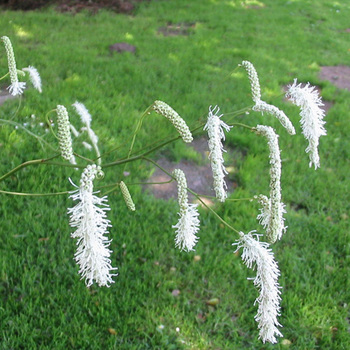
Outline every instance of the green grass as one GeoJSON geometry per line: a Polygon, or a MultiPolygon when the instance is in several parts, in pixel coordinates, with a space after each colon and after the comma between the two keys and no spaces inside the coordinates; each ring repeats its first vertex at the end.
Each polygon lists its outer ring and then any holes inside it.
{"type": "MultiPolygon", "coordinates": [[[[29,88],[25,93],[15,120],[20,123],[28,122],[35,113],[36,123],[44,122],[46,113],[61,103],[68,108],[74,125],[79,126],[79,120],[70,105],[78,100],[85,104],[93,116],[92,127],[99,136],[102,153],[121,145],[119,150],[105,157],[104,164],[126,156],[130,137],[141,114],[156,98],[168,102],[193,128],[203,121],[209,105],[219,104],[225,120],[232,122],[228,114],[251,104],[249,84],[245,72],[235,67],[244,59],[253,62],[260,76],[263,98],[283,109],[296,126],[297,135],[292,137],[274,120],[252,113],[234,120],[254,126],[261,122],[275,127],[280,136],[283,163],[282,176],[283,201],[287,204],[287,234],[272,247],[281,270],[282,300],[281,330],[284,336],[276,346],[264,345],[259,341],[255,321],[257,292],[249,279],[255,274],[243,265],[232,244],[238,236],[224,227],[208,212],[201,209],[201,230],[196,252],[187,254],[174,249],[174,233],[171,227],[177,221],[177,203],[157,200],[138,186],[129,186],[137,209],[135,213],[128,212],[118,191],[109,196],[113,265],[119,267],[119,274],[111,288],[86,287],[79,277],[74,260],[75,242],[71,238],[66,209],[74,204],[66,196],[37,198],[1,195],[0,268],[0,349],[205,349],[347,349],[350,343],[349,322],[350,286],[348,280],[350,250],[349,227],[349,91],[341,90],[317,77],[322,65],[350,65],[349,26],[350,6],[344,1],[296,1],[266,0],[242,2],[253,6],[243,6],[241,1],[176,1],[142,2],[132,17],[102,11],[96,15],[83,12],[74,16],[49,10],[22,13],[5,11],[1,13],[0,34],[11,37],[19,68],[32,65],[39,69],[43,82],[43,94],[29,88]],[[321,168],[316,171],[308,167],[308,157],[304,151],[307,145],[300,132],[298,110],[281,98],[282,87],[295,79],[321,86],[323,97],[334,103],[326,118],[328,135],[320,140],[321,168]],[[164,36],[157,31],[169,23],[194,23],[187,36],[164,36]],[[108,46],[117,42],[127,42],[137,47],[136,55],[111,53],[108,46]],[[213,308],[205,303],[211,298],[219,298],[219,304],[213,308]],[[176,298],[171,292],[181,290],[176,298]]],[[[230,197],[240,198],[268,192],[269,175],[268,152],[265,140],[239,128],[234,128],[227,137],[226,145],[246,157],[226,160],[226,164],[235,166],[239,187],[230,197]]],[[[32,192],[50,192],[71,190],[67,177],[78,183],[80,174],[75,169],[41,165],[29,167],[13,175],[1,184],[1,190],[32,192]]],[[[54,153],[18,129],[3,124],[0,128],[1,175],[25,161],[49,156],[54,153]]],[[[245,232],[260,228],[256,221],[258,205],[248,202],[228,202],[214,208],[234,227],[245,232]]],[[[135,150],[161,139],[177,136],[169,123],[154,113],[146,118],[135,144],[135,150]]],[[[150,164],[139,161],[126,166],[128,183],[144,181],[152,171],[150,164]]],[[[196,157],[177,143],[169,146],[164,152],[172,159],[196,157]]],[[[101,185],[120,181],[124,170],[122,166],[105,169],[106,176],[101,185]]],[[[19,100],[10,100],[0,107],[0,119],[12,119],[19,100]]],[[[0,77],[7,72],[3,46],[0,50],[0,77]]],[[[54,145],[56,141],[37,124],[33,129],[54,145]]],[[[75,149],[86,156],[92,156],[76,142],[75,149]]]]}

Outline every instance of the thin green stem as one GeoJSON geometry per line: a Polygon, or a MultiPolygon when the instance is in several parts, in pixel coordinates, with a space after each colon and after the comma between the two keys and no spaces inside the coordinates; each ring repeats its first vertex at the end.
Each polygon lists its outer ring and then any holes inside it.
{"type": "Polygon", "coordinates": [[[15,192],[0,190],[0,193],[12,195],[23,196],[31,196],[38,197],[49,196],[62,195],[66,195],[70,193],[69,191],[60,192],[50,193],[29,193],[15,192]]]}
{"type": "Polygon", "coordinates": [[[56,155],[52,157],[47,159],[40,159],[28,161],[21,164],[16,167],[4,175],[0,177],[0,182],[4,180],[21,169],[31,165],[42,164],[46,162],[59,156],[60,155],[56,155]]]}
{"type": "Polygon", "coordinates": [[[201,203],[204,206],[213,214],[226,226],[235,232],[239,234],[241,232],[234,228],[229,224],[220,216],[209,206],[201,199],[200,195],[199,195],[195,192],[188,188],[186,189],[197,198],[201,203]]]}
{"type": "Polygon", "coordinates": [[[35,134],[30,131],[25,127],[21,124],[15,122],[11,120],[4,119],[0,119],[0,123],[7,124],[11,125],[23,130],[31,136],[32,136],[37,139],[40,143],[43,143],[53,151],[56,151],[56,149],[54,148],[46,141],[41,137],[35,134]]]}
{"type": "Polygon", "coordinates": [[[9,75],[9,72],[7,72],[4,76],[0,77],[0,80],[4,79],[5,77],[9,75]]]}

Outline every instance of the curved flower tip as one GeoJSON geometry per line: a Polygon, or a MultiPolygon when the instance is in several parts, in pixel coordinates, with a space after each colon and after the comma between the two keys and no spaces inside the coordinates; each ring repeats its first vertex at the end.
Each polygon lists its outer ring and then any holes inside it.
{"type": "Polygon", "coordinates": [[[154,111],[161,115],[165,117],[171,122],[182,138],[184,142],[189,143],[193,142],[193,137],[189,128],[186,123],[179,115],[176,111],[163,101],[156,100],[153,105],[153,107],[154,111]]]}
{"type": "Polygon", "coordinates": [[[237,246],[236,252],[243,247],[242,259],[244,264],[249,268],[253,268],[256,263],[256,276],[253,282],[260,292],[259,297],[255,300],[258,305],[258,310],[255,319],[258,323],[259,337],[263,342],[277,343],[276,337],[284,337],[277,327],[282,327],[277,318],[280,314],[281,288],[278,283],[278,279],[280,272],[276,261],[268,243],[259,241],[259,235],[255,234],[256,238],[255,240],[252,234],[256,231],[252,231],[247,234],[240,233],[240,238],[233,245],[237,246]]]}
{"type": "Polygon", "coordinates": [[[252,98],[255,103],[257,103],[260,101],[261,97],[260,85],[258,75],[256,70],[252,63],[248,61],[242,61],[241,66],[242,66],[246,69],[250,82],[251,88],[252,98]]]}
{"type": "Polygon", "coordinates": [[[290,135],[294,135],[296,134],[295,129],[289,118],[288,118],[284,112],[273,105],[271,105],[263,101],[258,101],[253,108],[254,111],[261,112],[262,114],[265,112],[277,118],[281,124],[287,131],[290,135]]]}
{"type": "Polygon", "coordinates": [[[297,84],[297,79],[295,79],[292,85],[288,86],[286,96],[289,100],[300,108],[300,114],[301,118],[300,122],[302,129],[302,133],[309,143],[308,147],[306,149],[306,153],[309,153],[310,162],[309,166],[315,165],[314,166],[316,170],[320,166],[320,159],[318,153],[319,138],[327,134],[325,127],[324,129],[325,122],[323,119],[325,116],[325,112],[323,108],[324,105],[320,96],[316,88],[308,83],[303,87],[302,84],[297,84]]]}
{"type": "Polygon", "coordinates": [[[225,180],[225,175],[227,172],[224,166],[223,152],[225,151],[222,144],[221,140],[225,140],[224,128],[228,132],[231,127],[226,124],[220,119],[223,115],[218,115],[220,109],[217,105],[212,109],[210,105],[209,112],[207,122],[204,128],[208,133],[208,144],[210,153],[209,154],[209,158],[211,162],[211,166],[213,174],[214,182],[214,189],[216,194],[216,198],[221,202],[224,202],[227,197],[226,189],[227,187],[225,180]]]}

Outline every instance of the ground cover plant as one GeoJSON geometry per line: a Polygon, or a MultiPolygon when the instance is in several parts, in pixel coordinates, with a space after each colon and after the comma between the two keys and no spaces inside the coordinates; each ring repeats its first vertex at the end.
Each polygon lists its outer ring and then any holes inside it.
{"type": "MultiPolygon", "coordinates": [[[[297,115],[296,109],[280,98],[282,87],[295,79],[321,86],[323,97],[334,102],[326,117],[328,136],[321,139],[321,169],[309,169],[304,151],[306,145],[300,131],[293,138],[281,137],[284,201],[287,206],[288,233],[272,247],[281,270],[283,339],[274,347],[315,348],[346,348],[349,342],[347,273],[349,260],[347,172],[348,164],[348,92],[337,89],[317,77],[320,65],[348,64],[347,27],[348,6],[323,2],[190,2],[160,2],[140,5],[134,18],[102,12],[94,17],[84,12],[75,16],[58,14],[53,11],[26,13],[5,12],[1,14],[1,33],[12,38],[20,66],[31,64],[39,68],[43,82],[43,94],[28,89],[18,110],[19,100],[11,100],[1,107],[1,118],[11,119],[14,113],[44,136],[47,132],[40,124],[48,111],[58,104],[69,105],[76,100],[84,101],[93,116],[94,129],[103,140],[106,150],[128,138],[138,119],[151,101],[162,99],[175,108],[193,129],[207,113],[208,104],[219,104],[225,116],[251,103],[250,87],[243,69],[232,71],[244,58],[254,62],[259,72],[264,99],[282,108],[288,116],[297,115]],[[125,41],[136,46],[136,53],[115,54],[108,47],[117,41],[125,41]],[[185,36],[165,35],[158,28],[185,28],[185,36]]],[[[111,249],[116,253],[112,260],[119,268],[116,283],[108,289],[86,288],[79,278],[72,259],[75,248],[70,237],[66,209],[73,204],[67,197],[24,198],[2,195],[1,289],[2,347],[7,348],[98,348],[102,346],[130,349],[157,348],[161,349],[270,348],[258,341],[254,317],[257,293],[246,278],[254,274],[240,263],[240,254],[234,255],[232,244],[238,237],[224,227],[206,209],[201,209],[201,235],[195,253],[186,254],[173,249],[174,234],[171,225],[178,210],[176,201],[160,202],[136,185],[131,187],[134,203],[142,203],[142,210],[128,211],[121,196],[109,195],[113,225],[111,249]]],[[[264,144],[249,132],[230,130],[224,147],[241,150],[242,159],[224,158],[234,168],[229,175],[239,184],[231,198],[249,198],[258,193],[268,193],[268,150],[264,144]]],[[[8,178],[4,190],[20,192],[47,192],[48,188],[58,192],[67,190],[67,177],[78,178],[74,169],[31,167],[8,178]]],[[[45,156],[46,150],[18,129],[5,125],[1,129],[2,174],[26,160],[45,156]]],[[[215,210],[227,221],[247,232],[256,226],[257,205],[248,201],[214,206],[215,210]]],[[[113,175],[106,173],[106,181],[120,181],[126,172],[125,182],[148,178],[153,168],[140,163],[131,164],[117,169],[113,175]]],[[[165,138],[170,134],[165,122],[144,123],[135,142],[135,149],[140,148],[150,134],[165,138]]],[[[186,147],[171,144],[165,154],[175,160],[194,157],[186,147]]],[[[281,134],[287,132],[272,118],[269,123],[281,134]]],[[[263,120],[259,113],[248,115],[255,125],[263,120]]],[[[6,66],[5,57],[1,57],[0,67],[6,66]]],[[[77,151],[86,152],[80,143],[77,151]]],[[[299,119],[292,119],[296,128],[299,119]]]]}

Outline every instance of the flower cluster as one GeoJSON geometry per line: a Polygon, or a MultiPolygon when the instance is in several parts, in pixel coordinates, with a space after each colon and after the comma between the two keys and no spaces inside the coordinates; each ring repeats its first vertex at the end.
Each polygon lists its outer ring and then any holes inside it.
{"type": "Polygon", "coordinates": [[[112,227],[107,217],[106,212],[110,209],[107,202],[107,197],[98,198],[93,191],[93,182],[95,178],[102,177],[103,173],[100,167],[95,165],[89,165],[84,170],[81,176],[79,189],[75,191],[69,196],[79,204],[67,210],[70,217],[70,226],[77,229],[71,234],[72,238],[78,238],[77,243],[78,247],[75,255],[75,259],[80,268],[79,272],[82,277],[86,279],[86,284],[89,288],[95,282],[100,286],[108,286],[113,283],[112,276],[118,275],[111,272],[117,269],[112,267],[110,257],[111,251],[108,247],[111,241],[105,236],[108,232],[108,227],[112,227]]]}
{"type": "Polygon", "coordinates": [[[243,252],[241,257],[243,261],[248,268],[253,268],[255,263],[256,265],[257,274],[254,280],[254,285],[259,289],[260,294],[256,301],[258,304],[258,311],[255,319],[258,323],[259,333],[259,337],[264,343],[266,342],[277,343],[276,336],[282,337],[283,336],[277,327],[281,327],[277,319],[280,314],[280,306],[281,296],[280,287],[278,283],[278,278],[280,274],[278,266],[274,259],[274,255],[269,247],[268,243],[263,242],[259,242],[259,235],[256,235],[257,239],[254,239],[251,233],[245,234],[241,232],[240,235],[240,239],[233,245],[237,245],[236,251],[243,247],[243,252]]]}
{"type": "Polygon", "coordinates": [[[12,45],[10,39],[6,36],[1,37],[1,39],[4,43],[5,48],[7,55],[8,65],[11,82],[11,84],[8,89],[9,89],[10,94],[14,96],[19,95],[21,95],[26,86],[26,82],[19,82],[18,79],[16,64],[15,58],[12,45]]]}
{"type": "Polygon", "coordinates": [[[42,87],[41,78],[36,68],[32,66],[28,66],[27,68],[23,68],[22,71],[28,72],[31,82],[36,90],[38,90],[41,94],[42,92],[42,87]]]}
{"type": "Polygon", "coordinates": [[[198,238],[196,235],[199,230],[200,222],[198,218],[199,214],[197,210],[197,205],[188,203],[187,187],[187,183],[185,175],[182,170],[178,169],[173,170],[173,175],[177,182],[178,186],[178,200],[180,208],[179,214],[180,218],[177,224],[173,226],[176,230],[175,246],[183,250],[192,251],[198,240],[198,238]]]}
{"type": "Polygon", "coordinates": [[[259,198],[263,205],[262,213],[257,217],[266,230],[267,236],[270,242],[273,243],[282,237],[282,235],[286,230],[284,223],[283,213],[285,213],[284,205],[281,201],[281,185],[280,181],[281,177],[281,165],[280,152],[278,142],[278,137],[272,128],[268,126],[258,125],[256,128],[256,133],[266,137],[268,141],[268,145],[270,152],[270,196],[269,203],[266,196],[259,198]]]}
{"type": "Polygon", "coordinates": [[[300,114],[301,118],[300,122],[302,127],[302,133],[309,142],[306,152],[309,153],[310,162],[309,164],[310,168],[313,164],[316,170],[320,165],[320,161],[318,153],[319,138],[327,134],[324,127],[325,121],[323,120],[325,113],[322,108],[323,104],[317,90],[308,83],[303,88],[301,84],[297,84],[297,80],[295,79],[292,85],[288,87],[286,95],[289,99],[301,109],[300,114]]]}
{"type": "Polygon", "coordinates": [[[134,211],[135,211],[135,205],[133,201],[129,191],[126,185],[122,180],[120,183],[120,187],[125,203],[129,210],[134,211]]]}
{"type": "Polygon", "coordinates": [[[68,113],[66,109],[63,105],[57,105],[57,110],[58,132],[58,136],[60,149],[62,157],[67,160],[74,164],[75,164],[75,159],[73,153],[72,142],[70,130],[70,125],[68,113]]]}
{"type": "Polygon", "coordinates": [[[216,198],[221,202],[224,202],[227,197],[227,194],[225,190],[227,186],[224,179],[225,175],[227,172],[224,166],[224,161],[222,152],[224,151],[223,146],[221,140],[225,140],[225,135],[223,129],[224,129],[228,132],[231,127],[229,126],[220,119],[223,115],[217,115],[221,109],[216,106],[212,109],[210,105],[209,112],[207,122],[204,128],[208,133],[208,144],[210,152],[209,157],[213,174],[214,184],[214,189],[216,194],[216,198]]]}
{"type": "Polygon", "coordinates": [[[251,86],[252,98],[255,103],[252,110],[263,113],[265,112],[277,118],[280,122],[282,126],[286,129],[289,134],[294,135],[295,131],[294,127],[289,119],[285,114],[285,113],[273,105],[271,105],[261,100],[260,84],[259,82],[258,75],[253,64],[248,61],[243,61],[241,65],[246,69],[250,82],[251,86]]]}
{"type": "Polygon", "coordinates": [[[165,117],[170,121],[181,136],[184,142],[189,143],[193,141],[193,138],[190,130],[186,123],[179,115],[176,111],[167,104],[164,102],[158,100],[154,102],[153,107],[154,111],[161,115],[165,117]]]}

